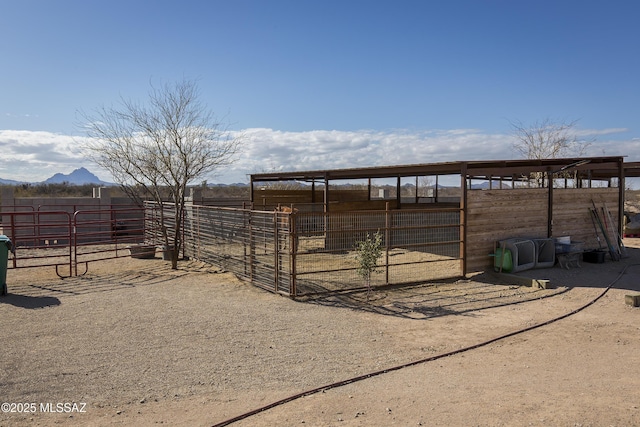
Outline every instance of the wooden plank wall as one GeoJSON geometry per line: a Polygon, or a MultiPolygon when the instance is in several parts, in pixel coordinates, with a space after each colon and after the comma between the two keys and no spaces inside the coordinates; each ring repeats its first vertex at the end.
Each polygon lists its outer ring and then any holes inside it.
{"type": "MultiPolygon", "coordinates": [[[[311,190],[290,190],[267,189],[263,190],[256,190],[254,193],[254,203],[256,210],[265,207],[269,210],[278,205],[305,204],[312,203],[312,196],[313,194],[311,190]]],[[[316,201],[322,202],[324,195],[322,191],[315,190],[316,201]]]]}
{"type": "Polygon", "coordinates": [[[467,194],[467,207],[466,211],[467,221],[467,272],[483,271],[493,265],[493,259],[489,255],[494,252],[494,245],[496,241],[514,237],[547,237],[547,212],[548,198],[546,189],[537,189],[497,190],[469,190],[467,194]]]}
{"type": "Polygon", "coordinates": [[[385,210],[388,202],[390,209],[397,209],[397,200],[370,200],[368,201],[356,201],[330,202],[329,207],[329,212],[346,212],[362,210],[385,210]]]}
{"type": "MultiPolygon", "coordinates": [[[[592,249],[599,248],[595,230],[592,222],[589,209],[593,207],[592,199],[602,217],[602,209],[605,205],[611,215],[616,230],[618,226],[618,188],[594,188],[590,189],[555,189],[553,194],[554,198],[553,223],[553,237],[570,236],[572,241],[578,241],[583,242],[584,249],[592,249]]],[[[604,238],[600,233],[600,239],[604,249],[606,246],[604,238]]],[[[616,232],[612,230],[610,238],[616,236],[616,232]]]]}
{"type": "MultiPolygon", "coordinates": [[[[495,241],[514,237],[539,238],[547,238],[548,193],[546,189],[487,190],[469,190],[467,198],[467,273],[481,271],[492,267],[494,259],[489,256],[494,250],[495,241]]],[[[572,241],[582,241],[585,249],[599,248],[589,211],[594,200],[599,210],[605,203],[617,227],[618,211],[618,188],[594,188],[592,189],[553,189],[553,218],[552,237],[570,236],[572,241]]],[[[601,234],[600,239],[604,244],[604,239],[601,234]]]]}
{"type": "MultiPolygon", "coordinates": [[[[269,189],[257,190],[254,193],[254,203],[256,210],[265,207],[269,210],[279,205],[285,205],[308,204],[313,203],[313,194],[311,190],[291,190],[269,189]]],[[[369,195],[367,190],[329,190],[330,202],[367,201],[369,195]]],[[[315,202],[322,204],[324,200],[324,192],[321,190],[315,190],[315,202]]]]}

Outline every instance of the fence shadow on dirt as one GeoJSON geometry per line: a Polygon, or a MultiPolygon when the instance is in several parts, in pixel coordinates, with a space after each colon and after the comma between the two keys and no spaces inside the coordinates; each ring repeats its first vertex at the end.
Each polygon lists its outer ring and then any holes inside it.
{"type": "MultiPolygon", "coordinates": [[[[205,273],[218,272],[219,268],[195,261],[180,262],[178,270],[172,270],[168,262],[156,258],[138,262],[134,265],[128,266],[120,264],[120,270],[106,273],[100,270],[93,273],[91,269],[86,275],[70,277],[62,279],[56,278],[45,280],[31,280],[17,281],[8,283],[9,295],[5,297],[0,297],[0,303],[10,303],[10,297],[31,305],[36,303],[26,303],[30,300],[36,301],[40,299],[47,302],[47,298],[57,299],[51,295],[61,296],[66,295],[79,295],[110,291],[119,289],[153,285],[179,280],[187,275],[195,273],[205,273]]],[[[48,304],[43,306],[51,306],[60,304],[58,299],[58,304],[48,304]]]]}
{"type": "Polygon", "coordinates": [[[305,303],[349,309],[416,320],[424,320],[453,315],[472,316],[479,311],[506,306],[525,303],[551,297],[567,292],[569,288],[561,287],[553,289],[534,289],[529,287],[516,285],[501,285],[491,281],[490,276],[482,274],[474,277],[472,280],[466,279],[432,282],[416,285],[380,287],[373,289],[367,298],[367,289],[358,289],[342,292],[329,292],[325,294],[318,294],[296,299],[305,303]]]}

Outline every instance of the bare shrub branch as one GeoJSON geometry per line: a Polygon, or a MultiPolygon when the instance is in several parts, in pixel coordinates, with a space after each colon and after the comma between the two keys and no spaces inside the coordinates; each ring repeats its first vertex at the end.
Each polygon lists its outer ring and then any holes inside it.
{"type": "Polygon", "coordinates": [[[221,167],[233,163],[244,142],[243,137],[233,137],[226,126],[215,117],[200,101],[196,84],[188,79],[177,83],[156,87],[152,86],[146,103],[123,99],[117,107],[99,107],[91,114],[82,114],[84,131],[89,138],[83,147],[87,157],[111,173],[114,179],[128,195],[139,202],[143,198],[150,198],[162,206],[167,199],[175,205],[176,225],[173,236],[164,235],[167,245],[171,241],[176,248],[173,267],[177,268],[177,253],[180,247],[181,220],[184,209],[187,186],[215,172],[221,167]]]}
{"type": "Polygon", "coordinates": [[[529,126],[523,125],[521,121],[510,122],[515,140],[513,144],[514,149],[525,158],[530,159],[543,159],[567,157],[575,157],[584,155],[591,142],[578,139],[575,129],[578,120],[568,122],[560,121],[555,121],[547,118],[541,121],[538,121],[529,126]]]}

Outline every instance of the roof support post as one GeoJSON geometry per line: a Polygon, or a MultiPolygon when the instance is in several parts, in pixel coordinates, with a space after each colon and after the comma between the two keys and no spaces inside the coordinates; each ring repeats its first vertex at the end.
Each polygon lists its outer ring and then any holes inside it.
{"type": "Polygon", "coordinates": [[[547,229],[547,237],[550,238],[553,236],[553,172],[551,167],[548,167],[546,173],[547,177],[548,201],[548,209],[547,222],[548,220],[547,229]]]}
{"type": "Polygon", "coordinates": [[[618,184],[619,188],[618,205],[618,235],[622,237],[624,236],[624,213],[625,187],[625,175],[624,171],[623,158],[618,159],[618,184]]]}
{"type": "MultiPolygon", "coordinates": [[[[468,191],[467,180],[467,163],[465,162],[461,164],[461,194],[459,210],[460,214],[460,252],[462,276],[466,278],[467,272],[467,219],[467,195],[468,191]]],[[[436,178],[436,189],[437,187],[437,176],[436,178]]]]}
{"type": "Polygon", "coordinates": [[[250,201],[253,208],[254,196],[254,181],[253,176],[250,176],[250,201]]]}
{"type": "Polygon", "coordinates": [[[324,179],[324,212],[328,212],[329,210],[329,181],[328,176],[325,172],[324,179]]]}

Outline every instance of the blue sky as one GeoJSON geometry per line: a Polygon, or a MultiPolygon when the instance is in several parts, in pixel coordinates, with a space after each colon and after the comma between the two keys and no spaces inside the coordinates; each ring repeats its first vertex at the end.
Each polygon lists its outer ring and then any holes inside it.
{"type": "Polygon", "coordinates": [[[144,100],[152,83],[161,84],[185,79],[197,79],[203,102],[220,117],[231,122],[231,129],[249,136],[243,155],[232,168],[220,171],[210,182],[247,182],[246,174],[271,170],[313,169],[465,160],[518,158],[513,150],[510,120],[528,124],[548,118],[563,121],[578,120],[577,131],[586,138],[595,138],[588,155],[626,155],[628,161],[640,161],[640,87],[637,76],[640,69],[640,28],[637,24],[640,6],[637,1],[462,1],[250,0],[194,1],[0,0],[0,143],[5,161],[0,167],[0,178],[36,181],[83,166],[97,173],[105,181],[111,178],[81,157],[75,145],[80,134],[77,112],[117,103],[121,97],[144,100]]]}

